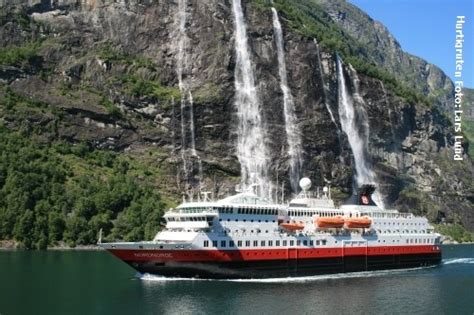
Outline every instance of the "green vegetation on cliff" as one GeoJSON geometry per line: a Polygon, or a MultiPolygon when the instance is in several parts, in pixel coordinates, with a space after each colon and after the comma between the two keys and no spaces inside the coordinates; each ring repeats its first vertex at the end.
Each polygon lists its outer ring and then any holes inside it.
{"type": "Polygon", "coordinates": [[[5,48],[0,48],[0,65],[20,65],[24,63],[28,63],[33,61],[35,59],[40,58],[38,55],[38,49],[40,45],[37,41],[32,43],[29,43],[22,46],[16,46],[5,48]]]}
{"type": "Polygon", "coordinates": [[[13,132],[0,126],[0,239],[16,239],[26,248],[44,248],[64,239],[69,245],[90,244],[96,241],[98,231],[102,228],[108,239],[138,240],[151,238],[160,229],[160,218],[168,203],[158,193],[152,184],[158,171],[151,169],[132,157],[104,150],[96,150],[84,143],[73,145],[63,142],[44,143],[36,137],[19,132],[13,132]]]}

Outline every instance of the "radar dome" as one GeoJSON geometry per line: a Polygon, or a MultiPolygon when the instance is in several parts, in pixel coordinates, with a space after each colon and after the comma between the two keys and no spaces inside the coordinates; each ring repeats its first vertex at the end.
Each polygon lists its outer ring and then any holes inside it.
{"type": "Polygon", "coordinates": [[[299,182],[299,184],[302,190],[305,191],[309,190],[310,186],[311,188],[311,184],[312,184],[310,179],[306,177],[302,178],[299,182]]]}

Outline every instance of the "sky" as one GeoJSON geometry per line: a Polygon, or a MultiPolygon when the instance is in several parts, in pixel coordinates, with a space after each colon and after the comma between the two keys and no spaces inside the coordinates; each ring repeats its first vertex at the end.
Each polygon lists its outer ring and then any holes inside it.
{"type": "Polygon", "coordinates": [[[463,52],[465,62],[462,74],[462,78],[465,87],[474,88],[474,0],[347,0],[361,9],[374,19],[385,25],[401,45],[403,50],[438,66],[450,77],[454,80],[455,58],[455,50],[454,46],[456,33],[455,32],[456,16],[465,15],[464,32],[465,38],[463,52]]]}

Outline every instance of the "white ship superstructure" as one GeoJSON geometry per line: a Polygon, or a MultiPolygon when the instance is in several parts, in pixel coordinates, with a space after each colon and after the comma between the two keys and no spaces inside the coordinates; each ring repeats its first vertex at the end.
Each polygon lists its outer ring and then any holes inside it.
{"type": "Polygon", "coordinates": [[[374,188],[367,186],[352,198],[352,202],[337,208],[330,197],[330,190],[326,188],[313,195],[309,193],[310,182],[306,179],[301,181],[303,191],[287,205],[273,204],[250,192],[243,192],[218,201],[185,202],[165,213],[166,228],[158,233],[152,241],[127,243],[101,243],[104,247],[139,271],[171,276],[218,278],[250,278],[275,277],[383,269],[414,267],[436,264],[442,259],[439,246],[440,235],[434,232],[426,218],[407,213],[401,213],[396,210],[383,210],[376,206],[370,198],[374,188]]]}

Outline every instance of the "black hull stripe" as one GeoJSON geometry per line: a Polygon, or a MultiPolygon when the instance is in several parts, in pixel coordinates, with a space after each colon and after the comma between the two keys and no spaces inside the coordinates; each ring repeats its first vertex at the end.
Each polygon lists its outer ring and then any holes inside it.
{"type": "Polygon", "coordinates": [[[149,261],[125,261],[131,266],[141,273],[147,273],[171,277],[175,277],[215,279],[233,279],[268,278],[307,276],[349,272],[370,271],[392,269],[412,268],[435,265],[441,262],[441,253],[432,253],[430,254],[398,255],[370,256],[359,256],[297,260],[285,260],[263,261],[200,263],[156,263],[149,261]]]}

